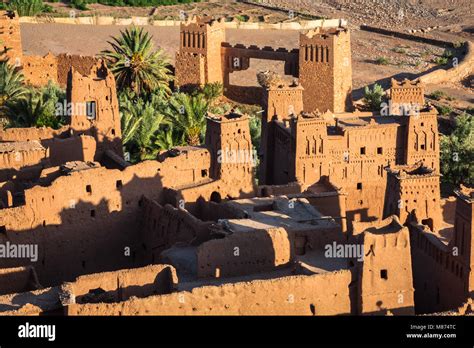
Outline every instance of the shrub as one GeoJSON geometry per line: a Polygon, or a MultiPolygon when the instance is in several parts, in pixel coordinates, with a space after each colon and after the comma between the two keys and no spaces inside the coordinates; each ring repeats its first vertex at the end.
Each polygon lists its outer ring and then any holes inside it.
{"type": "Polygon", "coordinates": [[[443,105],[441,105],[436,107],[439,113],[444,116],[448,115],[453,111],[451,107],[443,105]]]}
{"type": "Polygon", "coordinates": [[[371,110],[376,111],[380,110],[381,105],[383,101],[384,95],[384,91],[380,84],[375,84],[371,90],[368,86],[365,87],[364,92],[364,101],[367,107],[371,110]]]}
{"type": "Polygon", "coordinates": [[[446,95],[443,91],[437,90],[435,91],[434,91],[428,96],[431,98],[438,101],[445,97],[446,95]]]}
{"type": "Polygon", "coordinates": [[[386,65],[390,64],[390,62],[388,58],[386,57],[380,57],[376,59],[376,63],[379,65],[386,65]]]}
{"type": "Polygon", "coordinates": [[[393,51],[397,53],[404,54],[408,53],[407,52],[407,50],[405,48],[401,47],[397,47],[393,48],[393,51]]]}
{"type": "Polygon", "coordinates": [[[433,59],[432,62],[438,65],[447,65],[448,63],[448,58],[442,57],[437,57],[433,59]]]}

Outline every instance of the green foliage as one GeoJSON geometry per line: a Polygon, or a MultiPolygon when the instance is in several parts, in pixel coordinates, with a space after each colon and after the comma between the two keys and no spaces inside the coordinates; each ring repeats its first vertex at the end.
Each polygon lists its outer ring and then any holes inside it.
{"type": "Polygon", "coordinates": [[[18,99],[26,94],[27,90],[24,84],[24,77],[22,73],[13,66],[6,61],[2,61],[4,62],[0,62],[0,109],[2,109],[7,101],[12,101],[18,99]]]}
{"type": "Polygon", "coordinates": [[[71,6],[76,8],[81,9],[82,5],[86,10],[88,4],[92,4],[97,3],[104,5],[113,6],[131,6],[135,7],[156,6],[161,6],[174,5],[178,4],[187,3],[199,2],[202,0],[70,0],[71,6]]]}
{"type": "Polygon", "coordinates": [[[154,50],[152,36],[142,28],[134,27],[121,32],[121,36],[117,38],[113,38],[113,41],[108,43],[113,47],[113,51],[107,50],[102,52],[102,57],[106,60],[108,65],[115,76],[118,88],[122,90],[129,88],[138,95],[155,92],[156,90],[160,90],[167,94],[170,93],[169,83],[172,78],[171,72],[169,68],[169,61],[162,50],[154,50]]]}
{"type": "Polygon", "coordinates": [[[453,111],[451,107],[444,105],[439,105],[441,106],[436,106],[437,109],[440,114],[444,116],[451,114],[452,110],[453,111]]]}
{"type": "Polygon", "coordinates": [[[137,97],[137,95],[130,91],[126,91],[119,96],[121,114],[122,140],[126,151],[130,153],[132,162],[156,158],[158,151],[162,149],[159,134],[169,123],[164,112],[166,108],[166,100],[160,95],[151,95],[147,98],[137,97]]]}
{"type": "Polygon", "coordinates": [[[452,51],[448,49],[445,49],[442,55],[442,57],[450,59],[451,57],[452,59],[454,55],[452,51]]]}
{"type": "Polygon", "coordinates": [[[431,98],[438,101],[446,97],[446,96],[445,92],[438,90],[434,91],[428,96],[431,98]]]}
{"type": "Polygon", "coordinates": [[[366,105],[370,110],[375,111],[379,111],[384,97],[384,91],[381,85],[377,84],[374,84],[373,88],[371,90],[368,85],[365,87],[364,92],[364,101],[366,105]]]}
{"type": "Polygon", "coordinates": [[[217,100],[217,99],[223,95],[223,87],[222,83],[216,82],[204,85],[204,87],[202,87],[201,92],[208,101],[210,103],[212,103],[217,100]]]}
{"type": "Polygon", "coordinates": [[[40,89],[34,88],[30,88],[20,97],[13,99],[9,99],[5,104],[5,114],[8,118],[10,122],[9,126],[14,127],[50,127],[56,129],[60,128],[63,123],[63,119],[57,113],[57,104],[62,103],[66,96],[65,92],[55,85],[50,83],[45,87],[40,89]]]}
{"type": "Polygon", "coordinates": [[[466,114],[456,117],[456,126],[453,132],[448,136],[442,136],[440,142],[440,149],[441,171],[443,175],[442,180],[447,183],[458,186],[461,183],[470,186],[474,185],[474,118],[466,114]]]}
{"type": "Polygon", "coordinates": [[[239,15],[241,14],[237,15],[234,18],[241,22],[247,22],[249,20],[249,16],[245,15],[239,15]]]}
{"type": "Polygon", "coordinates": [[[194,146],[200,145],[205,131],[207,113],[209,104],[203,94],[190,95],[183,93],[174,93],[169,102],[169,108],[167,114],[175,130],[181,133],[181,140],[189,145],[194,146]]]}
{"type": "Polygon", "coordinates": [[[90,9],[87,6],[88,3],[90,3],[86,0],[72,0],[71,2],[71,6],[79,10],[86,11],[90,9]]]}
{"type": "Polygon", "coordinates": [[[438,65],[447,65],[448,63],[448,58],[444,57],[436,57],[431,61],[434,63],[438,65]]]}
{"type": "Polygon", "coordinates": [[[378,57],[376,60],[376,64],[381,65],[386,65],[390,64],[390,60],[386,57],[378,57]]]}
{"type": "Polygon", "coordinates": [[[15,11],[21,16],[34,16],[40,13],[45,9],[45,5],[42,0],[10,0],[7,5],[7,9],[15,11]]]}

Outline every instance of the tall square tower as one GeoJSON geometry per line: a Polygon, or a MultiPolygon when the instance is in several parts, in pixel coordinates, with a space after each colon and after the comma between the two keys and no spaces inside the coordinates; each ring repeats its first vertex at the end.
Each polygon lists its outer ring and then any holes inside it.
{"type": "Polygon", "coordinates": [[[312,112],[317,109],[322,112],[330,111],[336,113],[351,111],[352,71],[351,60],[350,33],[348,29],[344,28],[333,28],[329,29],[319,28],[300,34],[299,73],[299,80],[304,89],[304,108],[306,112],[312,112]]]}
{"type": "Polygon", "coordinates": [[[208,83],[218,82],[222,83],[223,79],[221,50],[222,42],[225,42],[225,28],[223,20],[215,20],[209,17],[202,18],[198,17],[193,17],[190,21],[181,24],[180,31],[180,47],[179,51],[176,55],[176,85],[180,87],[198,87],[208,83]]]}

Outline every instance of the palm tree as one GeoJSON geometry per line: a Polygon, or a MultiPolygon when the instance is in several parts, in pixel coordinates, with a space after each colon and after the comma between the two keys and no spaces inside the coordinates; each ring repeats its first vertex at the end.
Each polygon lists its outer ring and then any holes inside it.
{"type": "Polygon", "coordinates": [[[189,145],[194,146],[200,145],[202,136],[205,129],[207,112],[208,108],[208,103],[203,95],[199,94],[191,96],[184,93],[177,93],[172,96],[169,103],[169,109],[167,113],[168,116],[177,131],[178,130],[182,135],[182,140],[189,145]]]}
{"type": "Polygon", "coordinates": [[[182,142],[180,142],[179,138],[171,125],[165,129],[160,130],[156,136],[155,139],[155,145],[161,150],[169,150],[177,146],[182,145],[182,142]]]}
{"type": "Polygon", "coordinates": [[[132,155],[134,157],[139,160],[154,159],[160,147],[155,143],[157,134],[161,127],[168,124],[166,117],[162,110],[165,108],[165,100],[157,95],[151,95],[150,100],[145,100],[141,98],[137,98],[132,92],[128,94],[120,96],[121,117],[122,131],[122,139],[123,143],[132,155]]]}
{"type": "Polygon", "coordinates": [[[104,50],[101,55],[106,61],[111,70],[115,76],[119,89],[129,88],[139,95],[143,93],[149,93],[158,90],[162,90],[169,94],[170,92],[169,83],[172,78],[171,72],[169,68],[169,60],[161,49],[155,50],[152,40],[152,36],[142,28],[134,27],[121,32],[121,36],[117,38],[113,37],[113,41],[108,41],[114,50],[104,50]]]}
{"type": "Polygon", "coordinates": [[[38,120],[44,118],[47,106],[42,97],[43,96],[36,91],[30,89],[24,96],[15,100],[10,100],[5,103],[5,114],[10,120],[10,125],[16,127],[32,127],[36,125],[38,120]]]}
{"type": "Polygon", "coordinates": [[[19,98],[23,96],[27,93],[27,89],[24,84],[24,77],[22,73],[16,69],[6,61],[2,61],[0,64],[0,108],[2,108],[8,100],[13,100],[19,98]]]}

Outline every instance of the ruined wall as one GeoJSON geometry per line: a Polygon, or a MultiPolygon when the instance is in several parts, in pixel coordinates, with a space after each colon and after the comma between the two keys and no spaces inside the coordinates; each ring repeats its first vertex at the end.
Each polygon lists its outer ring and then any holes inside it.
{"type": "Polygon", "coordinates": [[[212,223],[201,221],[186,211],[186,210],[175,208],[168,204],[164,206],[153,200],[144,199],[143,206],[142,234],[145,241],[151,250],[151,258],[150,262],[154,262],[159,259],[161,252],[179,242],[184,243],[192,243],[202,239],[209,239],[210,229],[212,223]]]}
{"type": "Polygon", "coordinates": [[[414,293],[412,273],[412,265],[410,247],[410,237],[408,229],[400,225],[397,220],[390,222],[388,218],[384,224],[390,224],[389,230],[384,231],[384,226],[378,226],[373,229],[366,230],[363,235],[364,259],[359,276],[359,292],[360,300],[359,307],[360,313],[369,314],[386,314],[387,310],[396,315],[414,315],[414,293]]]}
{"type": "Polygon", "coordinates": [[[0,143],[0,181],[8,181],[15,177],[22,178],[20,177],[26,178],[33,177],[39,173],[43,167],[48,165],[48,151],[37,141],[32,141],[28,142],[0,143]]]}
{"type": "Polygon", "coordinates": [[[155,296],[142,299],[133,299],[120,303],[101,304],[69,305],[66,309],[66,315],[327,315],[350,314],[349,285],[351,281],[351,271],[339,271],[338,272],[319,274],[307,276],[292,276],[267,280],[257,280],[241,283],[233,283],[216,286],[205,286],[195,288],[191,291],[183,291],[167,295],[155,296]],[[337,301],[333,300],[337,297],[337,301]]]}
{"type": "Polygon", "coordinates": [[[93,136],[97,142],[97,148],[95,160],[99,160],[106,150],[111,150],[121,156],[123,152],[121,138],[121,127],[115,80],[113,75],[101,62],[94,70],[91,75],[85,76],[74,70],[71,70],[68,83],[68,101],[73,107],[74,113],[70,118],[70,126],[75,134],[84,134],[93,136]]]}
{"type": "Polygon", "coordinates": [[[65,54],[60,54],[56,57],[57,61],[57,83],[63,88],[67,87],[68,74],[72,67],[73,69],[79,73],[86,76],[92,73],[95,66],[99,63],[99,59],[94,57],[88,56],[75,55],[65,54]]]}
{"type": "Polygon", "coordinates": [[[33,86],[39,87],[46,86],[50,82],[57,84],[58,82],[57,76],[58,66],[58,60],[53,54],[49,53],[44,56],[24,56],[23,59],[22,71],[25,77],[25,82],[33,86]]]}
{"type": "Polygon", "coordinates": [[[198,277],[229,277],[271,271],[280,266],[286,265],[292,260],[293,254],[293,245],[287,232],[282,228],[264,230],[257,230],[246,232],[236,232],[222,239],[217,239],[211,240],[202,244],[198,247],[197,254],[198,269],[197,270],[198,277]]]}
{"type": "Polygon", "coordinates": [[[102,168],[85,170],[71,173],[67,176],[61,176],[46,187],[36,186],[25,191],[25,205],[0,210],[0,226],[5,231],[0,236],[2,242],[8,241],[14,244],[38,244],[38,261],[33,263],[28,259],[0,259],[0,267],[12,267],[33,264],[37,270],[40,281],[45,284],[54,284],[64,280],[71,280],[78,275],[87,273],[140,266],[149,258],[150,247],[142,245],[142,236],[137,233],[141,217],[141,197],[145,194],[151,198],[159,198],[162,188],[161,178],[157,171],[159,165],[147,162],[120,171],[102,168]]]}
{"type": "Polygon", "coordinates": [[[31,127],[29,128],[11,128],[0,130],[0,142],[30,141],[35,140],[40,141],[57,137],[66,136],[68,130],[67,126],[57,130],[50,128],[43,127],[39,128],[31,127]]]}
{"type": "MultiPolygon", "coordinates": [[[[45,284],[54,284],[63,280],[70,280],[77,275],[116,269],[136,267],[153,261],[152,247],[156,244],[148,244],[150,228],[141,230],[143,219],[142,209],[143,205],[142,196],[161,201],[164,187],[187,187],[191,188],[201,181],[201,169],[196,168],[196,159],[200,158],[205,170],[209,172],[210,160],[207,149],[193,152],[196,156],[184,161],[186,155],[166,158],[162,161],[147,161],[128,167],[122,171],[103,168],[83,170],[59,177],[48,186],[36,186],[25,191],[25,205],[0,210],[0,228],[6,232],[0,234],[0,240],[20,244],[39,244],[39,261],[34,263],[41,281],[45,284]]],[[[1,259],[0,268],[21,266],[32,264],[29,260],[1,259]]],[[[181,231],[178,223],[181,218],[179,212],[176,219],[169,219],[170,223],[163,225],[170,230],[181,231]]],[[[192,230],[196,228],[194,220],[188,224],[192,230]]],[[[170,240],[179,236],[171,235],[170,240]]],[[[195,191],[199,194],[199,185],[195,191]]],[[[183,238],[188,238],[185,232],[183,238]]]]}
{"type": "Polygon", "coordinates": [[[67,162],[76,161],[90,162],[94,161],[96,150],[96,142],[94,138],[90,136],[82,135],[81,136],[66,138],[65,139],[59,138],[54,138],[49,140],[43,141],[43,145],[48,148],[49,155],[49,159],[51,166],[58,166],[67,162]]]}
{"type": "Polygon", "coordinates": [[[460,257],[454,255],[452,247],[443,243],[427,226],[419,225],[413,222],[410,227],[412,251],[413,273],[415,292],[416,313],[425,313],[437,311],[443,311],[453,309],[461,305],[467,296],[466,286],[470,278],[468,268],[464,266],[460,257]]]}
{"type": "Polygon", "coordinates": [[[21,66],[23,59],[23,55],[21,38],[20,29],[19,17],[17,13],[6,11],[0,11],[0,51],[2,51],[6,48],[8,49],[6,55],[9,60],[10,64],[17,66],[21,66]]]}
{"type": "Polygon", "coordinates": [[[74,282],[63,284],[62,291],[67,293],[70,302],[79,304],[109,301],[118,302],[127,300],[133,297],[143,298],[159,294],[166,294],[171,292],[174,288],[178,281],[176,271],[171,265],[149,265],[142,268],[128,269],[111,272],[105,272],[81,276],[76,278],[74,282]]]}
{"type": "Polygon", "coordinates": [[[37,281],[36,273],[32,267],[18,267],[16,268],[12,268],[0,269],[0,295],[10,294],[15,293],[19,293],[32,290],[37,289],[39,285],[37,281]]]}

